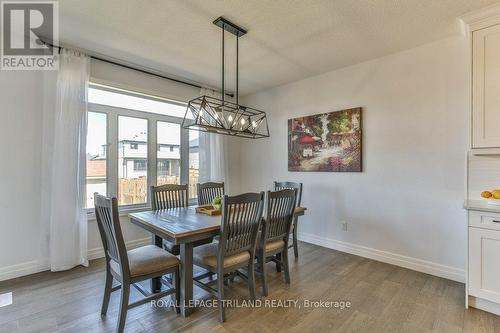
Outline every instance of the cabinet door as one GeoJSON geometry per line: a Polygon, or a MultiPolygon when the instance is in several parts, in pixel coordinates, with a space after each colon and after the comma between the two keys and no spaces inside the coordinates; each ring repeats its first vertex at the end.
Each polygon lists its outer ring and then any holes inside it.
{"type": "Polygon", "coordinates": [[[469,227],[469,295],[500,303],[500,231],[471,227],[469,227]]]}
{"type": "Polygon", "coordinates": [[[473,32],[473,121],[472,136],[473,138],[472,147],[477,148],[500,147],[500,24],[473,32]]]}

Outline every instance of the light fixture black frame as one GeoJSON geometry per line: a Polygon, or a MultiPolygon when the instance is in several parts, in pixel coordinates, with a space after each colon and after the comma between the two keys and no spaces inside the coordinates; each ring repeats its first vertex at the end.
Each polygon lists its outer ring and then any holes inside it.
{"type": "Polygon", "coordinates": [[[227,101],[223,101],[217,98],[204,95],[194,99],[189,102],[186,112],[191,111],[194,117],[194,123],[189,124],[185,124],[186,120],[183,121],[183,128],[207,132],[255,139],[260,138],[269,137],[269,129],[265,112],[255,109],[246,107],[227,101]]]}
{"type": "Polygon", "coordinates": [[[266,114],[265,112],[248,107],[239,105],[239,38],[247,33],[247,31],[233,23],[222,17],[220,17],[213,21],[213,24],[221,28],[222,34],[222,71],[221,86],[222,90],[221,99],[208,96],[201,96],[189,101],[182,125],[182,128],[221,134],[249,138],[260,138],[269,137],[269,131],[266,114]],[[225,31],[226,31],[236,36],[236,82],[235,103],[227,101],[225,97],[225,31]],[[190,111],[194,119],[194,123],[186,118],[190,111]]]}

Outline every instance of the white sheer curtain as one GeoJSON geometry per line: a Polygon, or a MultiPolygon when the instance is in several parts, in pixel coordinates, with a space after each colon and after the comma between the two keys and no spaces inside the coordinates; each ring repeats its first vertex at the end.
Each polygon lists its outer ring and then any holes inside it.
{"type": "MultiPolygon", "coordinates": [[[[219,134],[200,132],[199,139],[199,169],[199,183],[210,181],[215,182],[225,181],[226,192],[229,185],[229,180],[227,176],[228,172],[227,151],[227,136],[219,134]]],[[[211,90],[201,88],[201,95],[205,95],[214,97],[221,98],[220,94],[211,90]]]]}
{"type": "Polygon", "coordinates": [[[49,148],[45,152],[45,160],[43,164],[47,170],[43,173],[47,178],[42,183],[42,189],[45,201],[44,214],[45,222],[49,227],[49,247],[50,269],[54,271],[66,270],[79,265],[88,265],[87,254],[87,218],[84,210],[86,163],[87,105],[87,89],[90,66],[90,58],[83,54],[71,50],[63,49],[60,55],[60,67],[57,78],[55,106],[45,111],[45,118],[50,120],[44,122],[44,130],[51,134],[44,136],[48,140],[43,144],[49,148]]]}

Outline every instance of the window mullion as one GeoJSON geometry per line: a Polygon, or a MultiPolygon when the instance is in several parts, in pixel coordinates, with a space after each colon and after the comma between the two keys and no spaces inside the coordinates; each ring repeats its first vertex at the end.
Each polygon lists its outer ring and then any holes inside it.
{"type": "Polygon", "coordinates": [[[189,174],[188,176],[189,170],[189,130],[185,129],[181,127],[181,132],[180,130],[181,136],[180,142],[181,144],[180,151],[180,155],[181,161],[180,159],[181,173],[181,184],[188,184],[189,178],[189,174]]]}
{"type": "Polygon", "coordinates": [[[107,180],[108,196],[113,197],[117,197],[118,187],[117,189],[118,179],[118,117],[117,113],[107,112],[108,124],[108,131],[107,162],[106,160],[107,168],[107,180]]]}
{"type": "MultiPolygon", "coordinates": [[[[156,185],[157,181],[157,120],[153,117],[149,117],[148,120],[148,177],[147,175],[148,183],[148,189],[152,186],[156,185]]],[[[149,194],[149,189],[148,191],[147,196],[147,201],[149,205],[151,199],[149,194]]]]}

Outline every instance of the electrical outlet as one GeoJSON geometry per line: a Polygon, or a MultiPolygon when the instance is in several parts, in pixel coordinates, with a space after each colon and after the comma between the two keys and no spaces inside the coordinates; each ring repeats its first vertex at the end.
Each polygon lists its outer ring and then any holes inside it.
{"type": "Polygon", "coordinates": [[[341,222],[342,226],[342,230],[344,231],[347,231],[347,222],[343,221],[341,222]]]}

